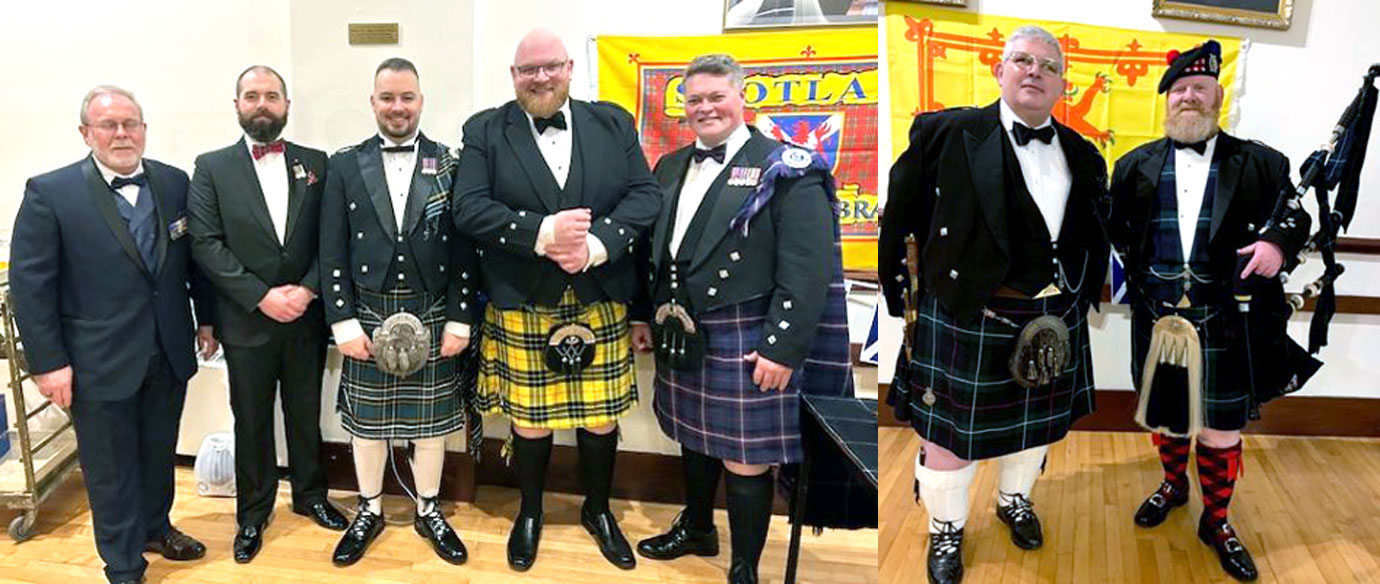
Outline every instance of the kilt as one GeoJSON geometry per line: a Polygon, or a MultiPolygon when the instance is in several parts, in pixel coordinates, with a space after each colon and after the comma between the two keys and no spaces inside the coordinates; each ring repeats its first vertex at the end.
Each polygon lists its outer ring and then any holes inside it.
{"type": "Polygon", "coordinates": [[[419,317],[430,332],[432,341],[426,364],[420,370],[404,378],[381,372],[372,360],[362,361],[345,356],[337,402],[344,429],[353,436],[368,439],[416,439],[442,436],[464,427],[466,418],[460,383],[459,357],[442,358],[439,353],[446,318],[445,297],[435,298],[423,292],[400,290],[381,293],[356,288],[357,317],[366,334],[370,335],[388,316],[400,311],[406,311],[419,317]]]}
{"type": "Polygon", "coordinates": [[[626,305],[609,301],[581,304],[572,290],[568,288],[557,307],[528,306],[510,310],[497,309],[491,304],[486,306],[480,343],[476,403],[481,414],[504,413],[516,425],[533,428],[562,429],[598,426],[616,421],[631,410],[638,400],[626,305]],[[544,355],[550,330],[556,324],[580,323],[589,327],[596,337],[594,362],[574,377],[554,372],[546,367],[544,355]]]}
{"type": "MultiPolygon", "coordinates": [[[[1203,372],[1202,389],[1203,423],[1208,428],[1218,430],[1240,430],[1248,422],[1249,398],[1248,380],[1242,373],[1247,365],[1242,344],[1237,336],[1232,334],[1229,318],[1234,317],[1212,306],[1183,308],[1156,306],[1145,300],[1137,300],[1132,311],[1132,347],[1131,372],[1137,392],[1141,385],[1143,367],[1155,320],[1161,316],[1176,314],[1195,324],[1203,351],[1203,372]]],[[[1168,367],[1162,364],[1157,368],[1153,390],[1157,392],[1163,390],[1187,394],[1187,370],[1181,367],[1168,367]]],[[[1149,410],[1147,420],[1153,425],[1164,418],[1149,410]]],[[[1175,418],[1187,417],[1186,411],[1169,414],[1175,418]]]]}
{"type": "Polygon", "coordinates": [[[1026,390],[1012,379],[1007,361],[1018,340],[1019,329],[985,315],[970,326],[961,326],[932,296],[920,299],[911,356],[887,400],[895,408],[898,419],[907,420],[922,438],[949,450],[964,460],[983,460],[1055,442],[1063,438],[1074,422],[1094,409],[1094,387],[1086,308],[1075,305],[1077,296],[1067,293],[1039,300],[993,297],[987,305],[994,313],[1021,326],[1043,314],[1061,315],[1070,332],[1070,360],[1060,376],[1050,385],[1026,390]],[[933,390],[934,404],[926,404],[923,398],[928,387],[933,390]]]}

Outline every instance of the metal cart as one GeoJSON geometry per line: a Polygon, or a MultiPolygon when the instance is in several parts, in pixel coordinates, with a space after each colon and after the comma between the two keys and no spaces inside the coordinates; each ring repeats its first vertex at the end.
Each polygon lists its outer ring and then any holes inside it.
{"type": "Polygon", "coordinates": [[[0,344],[8,374],[8,390],[13,400],[15,417],[12,429],[0,429],[10,434],[11,451],[0,459],[0,505],[23,512],[9,523],[7,531],[16,543],[31,538],[39,506],[78,465],[75,434],[69,414],[45,399],[30,411],[24,392],[24,381],[30,379],[14,319],[6,273],[0,271],[0,318],[3,322],[3,340],[0,344]],[[37,429],[32,426],[35,417],[50,409],[61,412],[62,422],[56,429],[37,429]]]}

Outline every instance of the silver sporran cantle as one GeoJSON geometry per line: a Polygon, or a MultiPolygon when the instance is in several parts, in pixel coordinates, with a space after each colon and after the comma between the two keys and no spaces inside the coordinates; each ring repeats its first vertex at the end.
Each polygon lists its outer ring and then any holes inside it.
{"type": "Polygon", "coordinates": [[[375,366],[382,372],[400,377],[406,377],[420,370],[426,363],[430,350],[431,341],[430,332],[418,317],[406,312],[398,312],[388,317],[375,329],[373,335],[375,366]]]}

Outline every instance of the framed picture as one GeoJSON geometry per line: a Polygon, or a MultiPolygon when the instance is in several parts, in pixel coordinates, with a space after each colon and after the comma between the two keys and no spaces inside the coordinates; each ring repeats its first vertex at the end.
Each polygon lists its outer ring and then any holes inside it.
{"type": "Polygon", "coordinates": [[[1168,17],[1285,30],[1290,26],[1294,0],[1154,0],[1152,14],[1157,17],[1168,17]]]}
{"type": "Polygon", "coordinates": [[[878,0],[725,0],[724,13],[724,30],[844,25],[865,26],[876,26],[878,19],[878,0]]]}

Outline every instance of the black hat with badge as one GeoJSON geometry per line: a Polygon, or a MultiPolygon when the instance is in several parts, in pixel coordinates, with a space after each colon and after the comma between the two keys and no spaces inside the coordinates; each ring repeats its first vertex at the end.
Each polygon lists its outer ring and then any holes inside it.
{"type": "Polygon", "coordinates": [[[1217,41],[1210,39],[1190,50],[1181,53],[1176,50],[1169,51],[1167,55],[1169,66],[1160,80],[1158,87],[1158,93],[1164,94],[1174,82],[1180,78],[1195,75],[1206,75],[1215,79],[1219,77],[1221,66],[1221,46],[1217,41]]]}

